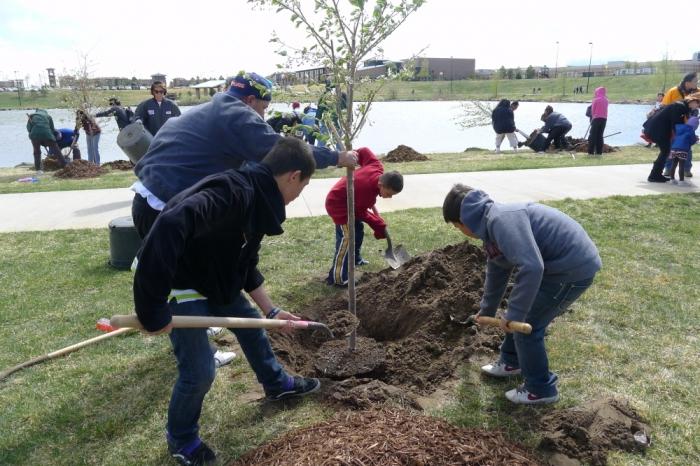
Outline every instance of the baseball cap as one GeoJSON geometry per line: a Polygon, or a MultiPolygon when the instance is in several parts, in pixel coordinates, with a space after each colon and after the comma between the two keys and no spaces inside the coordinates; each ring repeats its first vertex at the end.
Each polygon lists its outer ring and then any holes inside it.
{"type": "Polygon", "coordinates": [[[240,98],[252,95],[261,100],[271,101],[272,95],[272,84],[270,81],[256,73],[243,73],[243,72],[230,79],[230,86],[227,92],[230,94],[240,98]]]}

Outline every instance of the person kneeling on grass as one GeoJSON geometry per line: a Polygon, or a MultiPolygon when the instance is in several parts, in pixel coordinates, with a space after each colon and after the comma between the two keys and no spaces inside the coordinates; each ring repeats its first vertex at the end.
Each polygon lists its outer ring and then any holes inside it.
{"type": "Polygon", "coordinates": [[[507,333],[501,346],[499,361],[481,367],[485,374],[496,377],[505,377],[522,374],[525,383],[505,393],[506,398],[514,403],[523,404],[553,403],[558,401],[557,376],[549,370],[544,340],[545,331],[552,320],[565,311],[592,283],[595,275],[602,265],[597,248],[581,225],[568,216],[556,209],[536,203],[496,203],[484,192],[458,183],[448,192],[443,205],[443,215],[446,222],[451,223],[467,236],[482,239],[487,258],[484,291],[478,316],[494,316],[504,295],[511,273],[516,269],[513,287],[509,297],[507,310],[499,325],[507,333]],[[524,321],[532,326],[532,334],[511,333],[508,326],[510,321],[524,321]]]}
{"type": "MultiPolygon", "coordinates": [[[[386,223],[379,214],[375,206],[377,196],[389,199],[403,190],[403,176],[396,171],[384,173],[383,164],[379,161],[371,150],[367,148],[362,148],[357,151],[359,168],[354,173],[355,213],[355,261],[358,266],[369,264],[361,255],[361,248],[364,236],[363,221],[373,229],[375,238],[380,239],[386,238],[386,223]]],[[[335,224],[336,239],[333,263],[326,280],[326,284],[342,287],[347,286],[348,278],[348,253],[349,237],[347,199],[347,177],[342,177],[331,189],[327,195],[325,205],[327,212],[335,224]]]]}
{"type": "MultiPolygon", "coordinates": [[[[278,141],[260,164],[252,163],[241,169],[229,170],[207,177],[172,198],[157,218],[143,244],[135,273],[133,286],[135,310],[146,332],[150,334],[170,333],[179,373],[170,401],[167,424],[167,441],[170,453],[181,465],[209,464],[215,461],[215,454],[198,436],[198,423],[204,398],[213,383],[215,369],[206,329],[172,328],[172,315],[261,318],[243,294],[243,290],[252,298],[267,318],[299,320],[297,316],[274,306],[263,285],[264,279],[257,267],[261,242],[265,235],[280,235],[285,217],[285,206],[299,196],[316,168],[310,146],[294,138],[285,138],[278,141]]],[[[272,401],[310,394],[320,388],[320,380],[288,375],[277,361],[264,329],[245,328],[232,330],[267,396],[272,401]]]]}

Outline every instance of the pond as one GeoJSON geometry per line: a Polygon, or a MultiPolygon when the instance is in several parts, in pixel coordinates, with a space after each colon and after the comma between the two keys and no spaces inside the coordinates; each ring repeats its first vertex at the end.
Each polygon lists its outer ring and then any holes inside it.
{"type": "MultiPolygon", "coordinates": [[[[464,113],[462,101],[422,101],[418,102],[380,102],[372,105],[368,123],[354,143],[355,147],[367,146],[379,154],[388,152],[400,144],[407,145],[422,153],[449,152],[460,152],[471,147],[494,148],[494,133],[491,126],[462,129],[457,122],[464,113]]],[[[32,149],[26,130],[26,110],[0,111],[0,167],[11,167],[23,162],[33,164],[32,149]]],[[[610,104],[606,134],[620,133],[606,138],[606,143],[613,145],[630,145],[640,142],[639,136],[641,127],[650,106],[644,105],[610,104]]],[[[99,122],[103,131],[100,141],[101,161],[105,162],[127,158],[115,142],[118,131],[114,118],[100,118],[99,122]]],[[[573,128],[570,135],[574,137],[583,137],[589,127],[585,111],[588,104],[580,103],[551,103],[555,110],[561,112],[571,121],[573,128]]],[[[540,116],[548,103],[538,102],[522,102],[515,114],[515,121],[519,129],[527,133],[541,126],[540,116]]],[[[73,111],[65,109],[54,109],[49,111],[57,128],[74,127],[73,111]]],[[[80,139],[80,146],[84,159],[88,156],[83,133],[80,139]]],[[[276,103],[270,109],[285,111],[289,109],[288,104],[276,103]]],[[[182,107],[183,114],[193,107],[182,107]]],[[[506,140],[501,147],[508,148],[506,140]]]]}

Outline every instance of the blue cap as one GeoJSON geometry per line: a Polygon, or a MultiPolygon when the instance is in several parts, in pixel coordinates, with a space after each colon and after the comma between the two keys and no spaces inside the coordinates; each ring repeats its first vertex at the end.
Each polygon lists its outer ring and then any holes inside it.
{"type": "Polygon", "coordinates": [[[239,73],[238,75],[230,79],[230,86],[227,92],[232,95],[241,98],[252,95],[261,100],[271,101],[272,95],[272,83],[267,79],[255,73],[239,73]]]}

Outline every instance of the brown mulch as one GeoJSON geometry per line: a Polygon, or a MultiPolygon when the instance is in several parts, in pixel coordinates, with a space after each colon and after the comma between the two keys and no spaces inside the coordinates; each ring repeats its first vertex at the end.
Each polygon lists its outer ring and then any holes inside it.
{"type": "MultiPolygon", "coordinates": [[[[566,137],[568,143],[571,148],[572,146],[572,151],[579,152],[588,153],[588,140],[579,138],[566,137]]],[[[608,153],[617,151],[619,150],[615,147],[604,144],[603,147],[603,153],[608,153]]]]}
{"type": "Polygon", "coordinates": [[[229,466],[417,466],[498,465],[527,466],[540,464],[526,449],[509,441],[499,432],[457,428],[439,419],[417,414],[405,410],[383,409],[338,413],[330,420],[305,428],[292,431],[244,455],[229,466]]]}
{"type": "Polygon", "coordinates": [[[121,170],[126,171],[134,169],[134,164],[129,160],[115,160],[117,161],[108,162],[101,165],[104,168],[112,170],[121,170]]]}
{"type": "Polygon", "coordinates": [[[397,148],[390,151],[387,154],[382,160],[388,162],[398,162],[421,161],[425,161],[429,160],[428,157],[416,151],[412,148],[408,146],[403,145],[399,145],[397,148]]]}
{"type": "Polygon", "coordinates": [[[53,157],[47,157],[43,159],[42,163],[42,167],[43,171],[47,172],[50,171],[56,171],[60,169],[61,167],[57,159],[53,157]]]}
{"type": "Polygon", "coordinates": [[[101,167],[91,162],[82,159],[80,160],[76,160],[69,164],[64,168],[56,171],[54,175],[59,178],[85,178],[98,177],[106,171],[101,167]]]}

